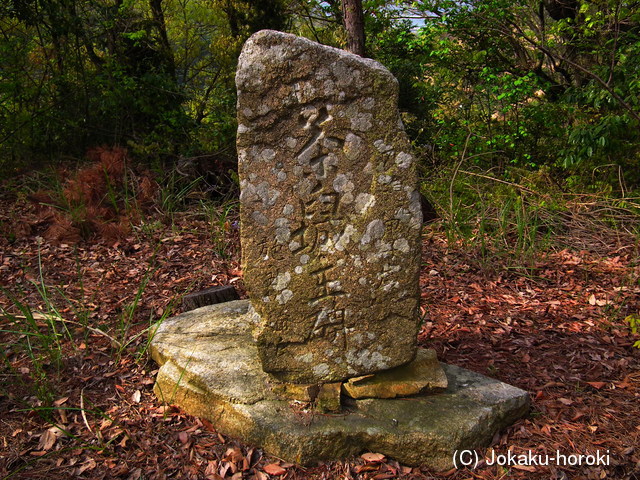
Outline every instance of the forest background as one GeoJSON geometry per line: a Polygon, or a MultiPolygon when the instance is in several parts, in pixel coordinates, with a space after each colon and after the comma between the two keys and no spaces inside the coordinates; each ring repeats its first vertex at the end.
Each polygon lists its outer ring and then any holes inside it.
{"type": "MultiPolygon", "coordinates": [[[[425,178],[453,165],[508,181],[542,182],[561,191],[589,191],[626,197],[640,186],[639,154],[640,150],[640,6],[624,0],[517,0],[431,1],[413,2],[374,0],[364,2],[367,55],[385,64],[400,81],[400,105],[405,125],[425,168],[425,178]]],[[[223,177],[234,169],[235,99],[234,73],[241,45],[252,32],[265,28],[287,31],[342,48],[347,40],[339,1],[288,0],[10,0],[0,6],[0,164],[4,177],[35,166],[58,164],[66,159],[83,159],[88,148],[103,145],[127,147],[133,159],[160,170],[199,158],[200,171],[214,172],[223,177]]]]}

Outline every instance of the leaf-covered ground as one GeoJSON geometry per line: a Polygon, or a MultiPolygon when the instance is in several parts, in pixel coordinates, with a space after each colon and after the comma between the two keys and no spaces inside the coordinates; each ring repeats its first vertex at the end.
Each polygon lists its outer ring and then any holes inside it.
{"type": "Polygon", "coordinates": [[[609,466],[521,466],[514,468],[480,465],[476,468],[434,472],[400,465],[392,459],[370,454],[344,461],[304,468],[273,457],[256,446],[246,445],[224,435],[210,421],[191,417],[174,406],[162,404],[151,392],[157,367],[146,355],[147,328],[162,315],[179,312],[181,295],[211,286],[233,284],[242,292],[242,274],[238,262],[238,232],[232,219],[213,225],[194,212],[173,215],[172,223],[150,215],[121,240],[88,240],[73,244],[43,239],[47,227],[34,203],[7,197],[1,200],[0,271],[0,304],[4,311],[0,321],[0,474],[11,478],[32,479],[69,478],[178,479],[388,479],[491,479],[514,478],[559,479],[640,479],[640,350],[632,346],[640,335],[634,335],[625,319],[640,314],[640,272],[637,250],[630,240],[598,232],[598,248],[551,250],[522,266],[506,251],[488,256],[447,241],[437,224],[425,228],[421,282],[424,323],[419,342],[436,349],[440,359],[505,381],[528,391],[532,398],[531,414],[494,438],[493,449],[496,453],[573,454],[609,453],[609,466]],[[53,325],[61,343],[44,346],[53,325]],[[16,301],[29,307],[26,315],[16,307],[16,301]],[[62,353],[59,366],[53,361],[56,351],[62,353]]]}

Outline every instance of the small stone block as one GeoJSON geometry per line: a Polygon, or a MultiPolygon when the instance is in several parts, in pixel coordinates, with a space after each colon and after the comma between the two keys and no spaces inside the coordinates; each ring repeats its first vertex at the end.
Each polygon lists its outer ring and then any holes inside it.
{"type": "Polygon", "coordinates": [[[327,413],[339,413],[341,409],[340,397],[341,393],[341,382],[336,382],[334,383],[321,384],[316,401],[316,407],[320,412],[327,413]]]}
{"type": "Polygon", "coordinates": [[[284,382],[277,382],[272,385],[271,389],[278,398],[301,401],[302,402],[311,402],[318,396],[319,386],[316,384],[296,384],[284,382]]]}
{"type": "Polygon", "coordinates": [[[206,306],[241,299],[233,286],[227,285],[229,286],[217,286],[204,290],[188,294],[183,297],[183,310],[187,311],[206,306]]]}
{"type": "Polygon", "coordinates": [[[436,356],[436,352],[432,349],[419,349],[415,359],[408,364],[375,374],[353,378],[343,384],[343,392],[354,399],[369,398],[390,398],[412,396],[426,391],[445,390],[448,385],[447,377],[436,356]]]}

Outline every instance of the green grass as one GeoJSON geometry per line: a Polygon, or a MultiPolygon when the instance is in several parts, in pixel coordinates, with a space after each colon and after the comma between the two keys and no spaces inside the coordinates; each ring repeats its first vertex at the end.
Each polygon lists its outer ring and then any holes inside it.
{"type": "Polygon", "coordinates": [[[442,218],[438,228],[443,229],[450,244],[465,248],[472,258],[488,268],[497,263],[493,259],[500,258],[500,264],[528,275],[533,275],[535,262],[550,251],[569,248],[578,250],[606,244],[599,237],[606,232],[609,238],[619,237],[621,245],[638,245],[640,238],[640,205],[634,197],[620,198],[603,193],[587,195],[563,191],[544,170],[534,172],[515,169],[508,170],[499,175],[463,170],[457,165],[449,169],[443,169],[422,185],[422,189],[436,206],[442,218]]]}
{"type": "MultiPolygon", "coordinates": [[[[29,362],[29,375],[33,383],[33,391],[37,398],[47,404],[52,401],[54,393],[49,377],[51,368],[55,374],[59,374],[63,361],[63,339],[69,339],[73,345],[73,337],[51,297],[44,280],[40,252],[38,251],[39,280],[33,283],[44,307],[43,312],[36,312],[27,304],[8,291],[2,290],[12,304],[16,313],[12,313],[0,306],[0,313],[8,322],[8,326],[0,332],[9,334],[15,339],[9,347],[25,354],[29,362]]],[[[5,355],[3,361],[13,370],[5,355]]]]}
{"type": "MultiPolygon", "coordinates": [[[[0,352],[0,364],[10,377],[28,389],[46,406],[50,406],[56,397],[55,384],[64,368],[64,361],[70,351],[78,352],[82,342],[86,343],[90,333],[108,338],[116,363],[133,345],[137,345],[136,360],[141,360],[146,353],[156,327],[155,313],[151,312],[147,327],[135,333],[131,332],[138,324],[138,311],[146,288],[157,271],[154,254],[132,299],[125,304],[117,318],[112,332],[90,325],[90,320],[93,302],[85,297],[82,275],[78,267],[79,298],[69,298],[62,288],[52,288],[46,284],[41,263],[39,262],[39,279],[33,282],[37,295],[36,303],[42,306],[36,309],[9,291],[1,290],[11,304],[8,308],[0,307],[0,315],[4,321],[0,332],[7,339],[0,352]],[[9,355],[16,355],[27,361],[20,372],[16,371],[9,359],[9,355]],[[74,319],[65,318],[60,312],[64,310],[53,298],[52,292],[56,293],[57,301],[70,306],[66,313],[72,312],[74,319]],[[147,334],[148,339],[140,344],[140,339],[147,334]]],[[[164,320],[174,311],[175,297],[164,310],[159,320],[164,320]]]]}
{"type": "Polygon", "coordinates": [[[173,223],[174,215],[179,211],[185,208],[189,196],[195,193],[201,185],[203,181],[202,177],[198,177],[194,179],[183,178],[175,169],[171,169],[159,182],[160,187],[159,202],[158,207],[170,222],[173,223]]]}
{"type": "Polygon", "coordinates": [[[216,255],[224,259],[230,258],[230,252],[227,232],[237,224],[238,210],[239,203],[235,200],[231,200],[220,203],[200,201],[200,205],[210,229],[210,237],[213,244],[216,255]]]}
{"type": "MultiPolygon", "coordinates": [[[[0,291],[9,300],[0,307],[0,339],[0,372],[4,378],[0,388],[0,393],[4,393],[7,385],[18,385],[21,391],[37,399],[36,406],[25,404],[23,408],[45,414],[58,396],[61,376],[66,374],[67,359],[84,356],[83,350],[96,335],[106,339],[107,349],[116,363],[124,356],[132,356],[136,362],[142,362],[148,354],[150,343],[160,322],[173,314],[179,294],[175,296],[159,315],[153,309],[145,320],[141,311],[145,294],[159,269],[156,255],[161,246],[157,233],[166,228],[166,220],[171,221],[170,228],[176,228],[173,217],[180,212],[193,212],[193,205],[200,205],[196,214],[208,220],[210,237],[216,251],[221,258],[229,258],[228,229],[237,214],[237,201],[216,202],[205,200],[199,188],[202,184],[201,178],[186,180],[176,172],[170,171],[160,189],[154,215],[152,210],[146,222],[134,227],[134,231],[145,242],[155,243],[157,249],[140,275],[135,290],[117,313],[111,318],[98,321],[94,314],[101,290],[93,285],[88,296],[80,258],[75,251],[75,289],[51,283],[46,277],[39,251],[37,272],[33,272],[33,281],[22,290],[0,291]]],[[[61,176],[52,171],[35,174],[14,184],[11,197],[25,201],[29,194],[46,191],[52,199],[52,206],[80,222],[86,209],[82,204],[76,205],[65,203],[64,184],[61,176]]],[[[125,213],[137,207],[132,176],[128,181],[125,175],[124,186],[111,184],[107,175],[107,192],[104,202],[117,213],[125,213]]]]}

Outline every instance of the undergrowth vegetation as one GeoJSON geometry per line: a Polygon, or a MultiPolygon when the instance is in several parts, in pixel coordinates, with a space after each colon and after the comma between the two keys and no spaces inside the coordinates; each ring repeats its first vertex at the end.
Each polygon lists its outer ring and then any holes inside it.
{"type": "Polygon", "coordinates": [[[511,168],[507,179],[479,169],[464,170],[458,165],[450,169],[443,169],[423,182],[422,189],[437,205],[442,219],[442,226],[450,241],[479,253],[479,258],[490,265],[494,256],[504,257],[510,265],[528,265],[546,252],[565,248],[596,251],[612,248],[608,243],[614,238],[622,249],[637,250],[640,237],[640,197],[613,194],[609,191],[594,192],[574,191],[559,183],[544,170],[533,171],[511,168]]]}
{"type": "MultiPolygon", "coordinates": [[[[102,147],[91,150],[84,165],[40,172],[13,179],[0,194],[2,231],[0,240],[6,251],[0,260],[0,404],[12,406],[4,413],[16,421],[23,414],[37,419],[43,430],[28,444],[36,456],[10,468],[15,477],[47,460],[49,453],[63,456],[63,445],[88,452],[82,465],[74,468],[76,473],[97,467],[94,458],[117,457],[136,435],[113,402],[152,409],[145,421],[154,426],[155,418],[181,418],[171,407],[171,392],[161,392],[161,407],[151,391],[156,371],[148,348],[158,322],[178,312],[182,294],[214,285],[234,285],[243,292],[239,247],[238,202],[232,182],[225,197],[206,176],[187,172],[180,168],[156,169],[132,166],[127,149],[102,147]]],[[[581,329],[604,328],[638,347],[638,307],[632,292],[640,291],[638,268],[639,199],[610,191],[578,193],[555,181],[548,172],[511,169],[504,177],[458,162],[451,167],[426,175],[421,187],[441,217],[424,227],[423,336],[436,327],[437,304],[428,297],[431,288],[452,287],[448,308],[456,311],[446,329],[467,329],[482,321],[486,300],[459,306],[470,293],[462,295],[456,283],[471,274],[492,280],[470,282],[471,293],[511,285],[501,295],[516,303],[523,300],[509,289],[530,293],[558,286],[563,275],[577,277],[561,284],[599,313],[589,318],[573,313],[581,329]],[[627,274],[613,278],[605,295],[598,288],[597,268],[624,269],[627,274]],[[601,257],[604,267],[591,267],[601,257]]],[[[495,321],[512,329],[518,321],[510,314],[495,321]]],[[[506,372],[489,363],[487,373],[500,377],[506,372]]],[[[150,433],[142,430],[136,440],[137,444],[150,433]]],[[[550,305],[531,322],[545,317],[550,305]]],[[[23,433],[14,427],[18,439],[23,433]]]]}
{"type": "MultiPolygon", "coordinates": [[[[4,196],[29,213],[22,218],[3,217],[3,235],[8,242],[31,244],[37,255],[37,266],[29,275],[28,285],[2,285],[5,300],[0,307],[2,319],[2,375],[30,390],[38,401],[37,405],[51,407],[56,398],[55,380],[65,368],[65,361],[80,354],[89,340],[97,335],[106,340],[115,363],[125,354],[140,359],[146,355],[153,324],[176,310],[175,300],[142,318],[139,313],[149,282],[158,278],[160,267],[158,258],[166,242],[174,236],[205,235],[212,254],[221,262],[238,261],[238,203],[234,196],[212,198],[210,187],[202,176],[190,177],[174,169],[158,174],[149,169],[131,168],[126,149],[100,147],[89,151],[87,164],[77,169],[67,168],[37,173],[10,184],[4,196]],[[72,277],[57,283],[49,277],[40,252],[44,245],[50,244],[78,250],[97,243],[118,248],[120,244],[126,245],[125,254],[134,253],[144,244],[150,245],[146,268],[133,271],[137,285],[108,321],[95,321],[104,279],[87,289],[87,266],[77,252],[72,277]],[[182,224],[180,219],[197,219],[200,232],[182,224]],[[17,358],[24,359],[16,369],[17,358]]],[[[460,162],[450,169],[443,169],[423,181],[422,189],[435,205],[440,217],[439,221],[424,228],[427,236],[443,232],[452,248],[461,248],[469,253],[469,260],[484,269],[509,269],[521,275],[535,276],[537,266],[549,253],[566,249],[598,252],[612,249],[611,240],[616,238],[620,252],[638,252],[640,200],[634,197],[612,196],[611,192],[575,194],[565,191],[544,171],[511,170],[508,181],[480,171],[464,170],[460,162]]],[[[630,321],[630,328],[637,331],[637,322],[630,321]]],[[[187,290],[175,291],[176,299],[187,290]]]]}
{"type": "Polygon", "coordinates": [[[158,258],[164,244],[172,238],[193,234],[193,223],[186,227],[180,219],[195,220],[208,233],[214,256],[222,261],[237,255],[238,214],[236,201],[231,198],[212,198],[205,179],[189,177],[173,169],[154,173],[149,169],[132,168],[127,149],[99,147],[89,150],[85,164],[77,168],[70,166],[53,170],[42,171],[8,181],[2,197],[13,209],[1,218],[4,241],[11,245],[22,244],[37,260],[20,259],[27,279],[26,283],[10,284],[3,280],[0,284],[3,299],[0,304],[0,395],[8,394],[9,385],[18,383],[38,400],[31,407],[45,412],[62,393],[55,386],[69,368],[69,361],[84,355],[91,338],[100,337],[109,344],[109,354],[117,364],[124,355],[133,355],[138,361],[146,355],[154,325],[175,311],[179,297],[194,286],[192,280],[176,293],[173,300],[141,316],[140,312],[149,283],[168,276],[159,272],[162,262],[158,258]],[[131,270],[134,288],[125,287],[128,291],[115,313],[97,322],[100,301],[107,279],[103,277],[88,279],[87,275],[99,262],[87,265],[85,256],[94,244],[117,250],[120,244],[128,245],[122,255],[134,255],[145,246],[148,250],[146,267],[131,270]],[[51,245],[74,251],[74,263],[61,281],[50,275],[52,257],[42,258],[51,245]]]}

